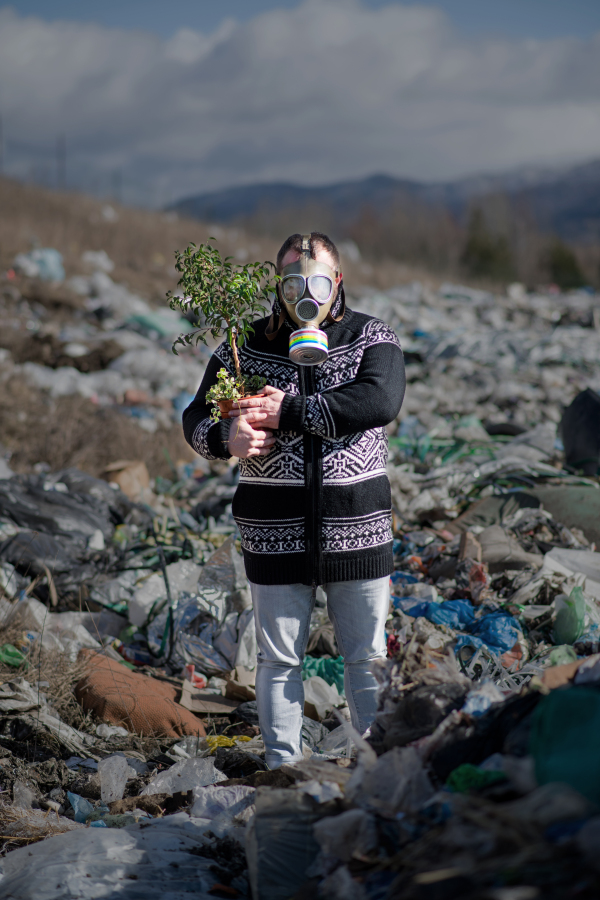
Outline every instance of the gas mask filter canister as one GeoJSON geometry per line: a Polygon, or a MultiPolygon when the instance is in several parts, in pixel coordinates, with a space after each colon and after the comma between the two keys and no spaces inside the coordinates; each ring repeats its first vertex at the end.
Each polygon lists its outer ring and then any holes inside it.
{"type": "Polygon", "coordinates": [[[318,327],[327,317],[336,296],[336,273],[325,263],[312,259],[310,253],[310,235],[302,235],[302,254],[299,260],[283,268],[280,286],[280,297],[289,315],[300,327],[289,336],[289,355],[291,360],[299,365],[310,366],[320,364],[328,358],[328,341],[326,333],[318,327]]]}

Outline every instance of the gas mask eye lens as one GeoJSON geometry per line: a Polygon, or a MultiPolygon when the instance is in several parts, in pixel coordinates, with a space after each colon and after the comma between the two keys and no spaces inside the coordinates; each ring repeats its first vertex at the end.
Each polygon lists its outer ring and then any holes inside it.
{"type": "Polygon", "coordinates": [[[333,283],[326,275],[314,274],[308,278],[308,284],[312,297],[320,303],[324,303],[330,298],[333,287],[333,283]]]}
{"type": "Polygon", "coordinates": [[[304,293],[305,281],[303,277],[291,275],[284,278],[282,282],[282,291],[284,299],[288,302],[295,303],[302,295],[304,293]]]}

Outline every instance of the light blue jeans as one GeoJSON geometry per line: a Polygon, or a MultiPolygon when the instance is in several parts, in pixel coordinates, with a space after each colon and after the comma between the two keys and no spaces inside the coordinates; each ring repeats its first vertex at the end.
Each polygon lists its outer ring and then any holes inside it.
{"type": "MultiPolygon", "coordinates": [[[[302,584],[280,585],[260,585],[251,583],[258,648],[256,691],[260,726],[266,749],[266,762],[271,769],[286,763],[302,759],[301,731],[304,702],[304,692],[301,674],[303,657],[306,649],[313,606],[311,587],[302,584]]],[[[372,723],[376,710],[376,681],[370,671],[372,661],[386,656],[384,627],[389,608],[389,576],[380,579],[329,583],[322,586],[327,596],[327,608],[344,662],[345,691],[353,725],[362,735],[372,723]]]]}

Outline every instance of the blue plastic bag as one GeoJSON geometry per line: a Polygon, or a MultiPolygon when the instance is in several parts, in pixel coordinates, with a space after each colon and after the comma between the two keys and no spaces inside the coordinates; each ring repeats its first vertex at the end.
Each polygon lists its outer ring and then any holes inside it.
{"type": "Polygon", "coordinates": [[[456,630],[464,630],[474,622],[474,615],[473,608],[470,602],[466,600],[448,600],[440,604],[429,601],[419,603],[405,611],[414,618],[422,616],[435,624],[443,625],[456,630]]]}
{"type": "Polygon", "coordinates": [[[495,612],[487,615],[476,621],[470,628],[470,632],[478,637],[491,649],[496,652],[502,653],[512,649],[522,635],[516,619],[507,613],[495,612]]]}
{"type": "Polygon", "coordinates": [[[95,807],[90,802],[79,795],[71,792],[67,792],[67,796],[74,811],[74,818],[76,822],[84,824],[89,816],[94,813],[95,807]]]}
{"type": "MultiPolygon", "coordinates": [[[[412,574],[399,571],[395,571],[390,577],[390,580],[393,585],[400,584],[414,584],[419,582],[418,578],[412,574]]],[[[394,541],[394,545],[395,543],[401,544],[402,542],[398,541],[394,541]]]]}

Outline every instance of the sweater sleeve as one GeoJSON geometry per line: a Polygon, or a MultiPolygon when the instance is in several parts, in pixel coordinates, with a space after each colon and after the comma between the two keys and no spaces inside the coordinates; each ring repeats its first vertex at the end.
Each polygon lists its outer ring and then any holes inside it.
{"type": "Polygon", "coordinates": [[[279,429],[300,432],[307,432],[327,438],[335,438],[387,425],[397,416],[403,401],[405,390],[405,373],[403,356],[397,337],[387,325],[376,332],[376,340],[367,338],[367,342],[356,377],[340,387],[306,397],[286,395],[283,402],[279,429]]]}
{"type": "Polygon", "coordinates": [[[228,450],[227,445],[231,420],[224,420],[214,423],[210,417],[212,405],[206,402],[206,392],[217,382],[217,372],[224,366],[214,353],[209,362],[200,386],[194,399],[184,412],[182,419],[184,435],[186,440],[198,454],[208,460],[221,459],[229,459],[231,455],[228,450]]]}

